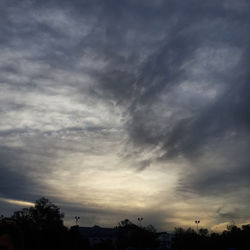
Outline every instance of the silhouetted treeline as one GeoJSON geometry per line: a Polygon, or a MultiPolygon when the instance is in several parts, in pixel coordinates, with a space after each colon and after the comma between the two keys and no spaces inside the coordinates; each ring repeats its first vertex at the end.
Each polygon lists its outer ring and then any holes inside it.
{"type": "Polygon", "coordinates": [[[58,207],[45,198],[41,198],[36,202],[34,207],[26,208],[16,212],[12,216],[8,218],[1,216],[0,225],[0,249],[37,250],[74,249],[86,249],[84,243],[87,246],[86,242],[80,237],[79,233],[73,230],[68,230],[63,224],[63,215],[58,207]]]}
{"type": "Polygon", "coordinates": [[[179,228],[175,229],[174,237],[172,240],[172,247],[174,250],[195,249],[193,250],[199,249],[206,250],[210,249],[217,250],[225,250],[232,249],[243,250],[250,249],[250,225],[244,225],[240,228],[234,225],[230,225],[227,229],[221,233],[211,233],[206,229],[201,229],[197,232],[190,228],[186,230],[179,228]]]}
{"type": "Polygon", "coordinates": [[[140,227],[134,224],[127,219],[125,220],[120,222],[116,228],[116,237],[117,239],[116,244],[116,248],[120,250],[121,250],[125,249],[129,247],[133,247],[137,249],[154,249],[158,246],[156,230],[151,225],[146,228],[142,227],[140,227]]]}
{"type": "Polygon", "coordinates": [[[82,235],[79,229],[79,226],[74,226],[69,229],[63,225],[63,220],[64,216],[58,207],[45,198],[37,200],[34,207],[26,208],[16,212],[12,216],[7,218],[2,216],[0,218],[0,249],[9,250],[7,249],[30,250],[79,250],[110,250],[114,249],[121,250],[125,249],[130,246],[136,247],[138,249],[144,249],[156,246],[156,234],[152,226],[148,228],[143,228],[136,225],[127,220],[120,222],[118,226],[113,229],[114,233],[114,240],[107,240],[103,239],[96,243],[91,245],[88,239],[82,235]]]}
{"type": "Polygon", "coordinates": [[[218,249],[222,250],[235,249],[239,250],[250,249],[250,225],[245,225],[240,228],[234,225],[228,226],[227,230],[221,233],[211,233],[206,229],[201,229],[197,232],[190,228],[188,229],[177,228],[172,235],[165,233],[157,233],[154,227],[150,225],[146,227],[138,226],[127,219],[122,221],[113,229],[108,229],[97,227],[90,228],[94,233],[98,232],[106,231],[108,237],[101,237],[96,241],[89,236],[83,234],[84,230],[89,230],[89,228],[81,228],[78,226],[74,226],[69,229],[63,225],[63,215],[58,207],[45,198],[41,198],[36,202],[34,207],[26,208],[16,212],[12,216],[7,218],[2,216],[0,218],[0,250],[81,250],[123,250],[127,249],[148,250],[168,249],[177,250],[191,249],[195,250],[218,249]]]}

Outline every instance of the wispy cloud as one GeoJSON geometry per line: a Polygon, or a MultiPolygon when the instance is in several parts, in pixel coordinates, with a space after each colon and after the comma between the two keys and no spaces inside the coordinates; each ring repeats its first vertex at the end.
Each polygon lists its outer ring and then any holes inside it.
{"type": "Polygon", "coordinates": [[[137,213],[146,216],[145,220],[162,228],[170,228],[179,225],[188,226],[198,215],[208,227],[226,222],[225,213],[221,209],[226,203],[237,222],[247,221],[250,202],[247,195],[249,191],[249,135],[250,122],[248,113],[250,109],[249,86],[249,16],[246,10],[250,5],[245,1],[213,0],[206,3],[197,0],[181,1],[119,1],[115,0],[101,1],[0,1],[0,28],[0,117],[0,171],[1,175],[0,194],[3,199],[32,202],[43,195],[53,199],[69,213],[68,222],[74,213],[86,213],[90,223],[112,225],[112,214],[121,220],[124,215],[137,218],[137,213]]]}

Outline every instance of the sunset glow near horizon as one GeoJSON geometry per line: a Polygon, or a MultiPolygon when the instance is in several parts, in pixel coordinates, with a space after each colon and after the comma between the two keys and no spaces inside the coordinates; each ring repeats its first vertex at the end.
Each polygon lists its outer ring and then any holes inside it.
{"type": "Polygon", "coordinates": [[[217,231],[225,229],[228,224],[234,223],[238,225],[250,223],[250,154],[250,66],[250,28],[249,1],[213,0],[207,2],[195,0],[179,1],[119,0],[25,1],[3,0],[0,4],[0,118],[0,213],[7,216],[24,206],[32,206],[37,199],[44,196],[60,207],[65,216],[65,223],[68,227],[74,224],[74,216],[80,216],[79,225],[113,227],[120,221],[127,218],[138,224],[137,217],[143,217],[143,225],[153,224],[158,230],[172,230],[176,227],[196,227],[194,220],[201,220],[200,226],[217,231]]]}

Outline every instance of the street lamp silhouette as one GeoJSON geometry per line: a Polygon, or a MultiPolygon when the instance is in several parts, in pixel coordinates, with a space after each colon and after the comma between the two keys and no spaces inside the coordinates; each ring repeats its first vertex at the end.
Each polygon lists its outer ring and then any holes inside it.
{"type": "Polygon", "coordinates": [[[195,220],[195,224],[197,225],[197,233],[198,231],[198,225],[200,222],[200,220],[195,220]]]}
{"type": "Polygon", "coordinates": [[[139,224],[141,227],[141,221],[144,219],[142,217],[138,217],[139,224]]]}
{"type": "Polygon", "coordinates": [[[77,226],[80,219],[80,217],[78,216],[73,217],[75,218],[75,222],[77,226]]]}

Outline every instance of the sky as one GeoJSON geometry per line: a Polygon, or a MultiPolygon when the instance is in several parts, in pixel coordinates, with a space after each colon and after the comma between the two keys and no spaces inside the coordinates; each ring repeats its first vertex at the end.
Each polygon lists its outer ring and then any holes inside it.
{"type": "Polygon", "coordinates": [[[143,217],[143,225],[153,224],[158,230],[171,230],[177,227],[195,227],[194,220],[201,220],[200,226],[215,230],[222,230],[228,224],[250,224],[250,73],[250,2],[246,0],[184,0],[74,0],[68,1],[0,0],[0,207],[0,213],[9,216],[12,212],[28,206],[42,196],[47,197],[65,213],[65,225],[74,225],[74,216],[80,216],[80,226],[114,226],[126,217],[136,224],[138,217],[143,217]]]}

